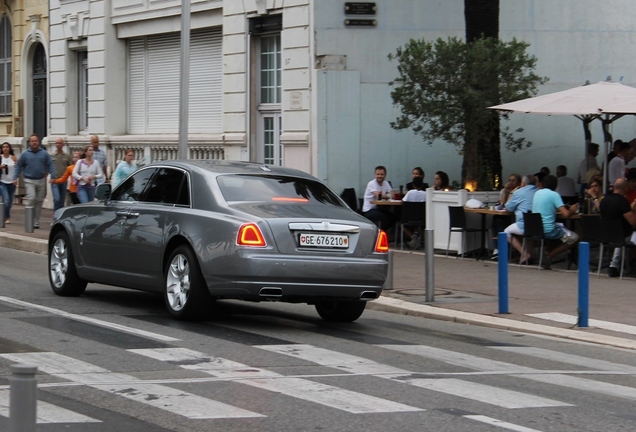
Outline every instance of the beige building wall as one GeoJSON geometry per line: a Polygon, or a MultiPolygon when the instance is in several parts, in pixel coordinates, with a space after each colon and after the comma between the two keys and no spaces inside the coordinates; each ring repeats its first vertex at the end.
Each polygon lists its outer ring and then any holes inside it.
{"type": "Polygon", "coordinates": [[[0,4],[0,16],[7,14],[12,25],[12,61],[13,77],[12,116],[0,116],[0,140],[10,142],[17,151],[24,148],[25,136],[29,135],[30,110],[32,109],[32,102],[26,98],[33,95],[29,90],[29,69],[30,63],[26,57],[33,52],[29,49],[35,42],[41,42],[48,51],[48,21],[49,13],[47,0],[21,0],[17,1],[6,1],[0,4]]]}

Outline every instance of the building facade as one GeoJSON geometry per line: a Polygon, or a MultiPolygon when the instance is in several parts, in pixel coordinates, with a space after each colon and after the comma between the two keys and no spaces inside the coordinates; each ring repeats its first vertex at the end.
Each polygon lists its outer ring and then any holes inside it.
{"type": "MultiPolygon", "coordinates": [[[[460,180],[461,157],[456,148],[440,141],[428,146],[410,131],[395,131],[389,125],[400,112],[391,103],[389,83],[397,77],[397,66],[386,57],[412,38],[433,39],[464,35],[463,0],[378,0],[374,2],[346,2],[339,0],[190,0],[189,157],[248,160],[294,167],[314,174],[339,192],[347,186],[362,192],[376,165],[385,165],[394,188],[409,181],[412,167],[423,166],[429,183],[437,169],[448,172],[452,180],[460,180]]],[[[88,135],[97,134],[108,150],[111,168],[121,158],[125,148],[134,149],[138,159],[156,160],[176,157],[178,148],[181,0],[53,0],[47,1],[25,0],[6,14],[12,23],[13,94],[21,97],[11,102],[11,115],[0,118],[0,130],[18,141],[40,126],[40,76],[45,77],[45,133],[49,141],[61,135],[73,148],[88,143],[88,135]]],[[[500,37],[506,41],[514,37],[531,43],[530,52],[538,58],[537,73],[551,79],[539,92],[547,93],[605,79],[609,75],[627,85],[636,85],[636,67],[629,54],[636,30],[625,11],[633,7],[629,0],[607,0],[601,9],[592,0],[528,0],[500,2],[500,37]]],[[[544,165],[565,164],[573,173],[584,155],[584,139],[580,121],[572,117],[513,116],[512,127],[523,127],[533,147],[516,153],[502,151],[504,176],[511,172],[532,173],[544,165]]],[[[630,140],[636,135],[636,123],[629,117],[614,123],[614,137],[630,140]]],[[[600,124],[592,127],[595,141],[602,140],[600,124]]]]}
{"type": "Polygon", "coordinates": [[[22,0],[18,1],[4,1],[0,7],[0,142],[8,142],[19,152],[25,143],[24,136],[35,132],[41,137],[47,135],[48,115],[48,71],[49,45],[49,9],[47,0],[22,0]]]}

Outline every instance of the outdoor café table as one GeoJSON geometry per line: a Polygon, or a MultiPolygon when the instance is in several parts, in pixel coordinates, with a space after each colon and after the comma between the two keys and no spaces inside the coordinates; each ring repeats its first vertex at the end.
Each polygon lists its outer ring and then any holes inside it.
{"type": "Polygon", "coordinates": [[[480,214],[481,216],[481,228],[480,251],[477,260],[485,256],[488,256],[489,252],[485,246],[486,242],[486,235],[487,231],[486,224],[486,219],[488,215],[502,215],[512,217],[514,217],[514,213],[504,210],[501,211],[487,208],[472,208],[464,207],[464,211],[467,213],[480,214]]]}
{"type": "MultiPolygon", "coordinates": [[[[388,200],[372,200],[370,204],[378,205],[376,206],[381,207],[388,212],[392,212],[394,221],[399,221],[401,216],[401,210],[400,206],[402,206],[402,200],[397,200],[392,199],[388,200]]],[[[397,239],[397,234],[396,237],[397,239]]]]}
{"type": "Polygon", "coordinates": [[[372,204],[380,206],[401,206],[403,202],[402,200],[372,200],[371,203],[372,204]]]}

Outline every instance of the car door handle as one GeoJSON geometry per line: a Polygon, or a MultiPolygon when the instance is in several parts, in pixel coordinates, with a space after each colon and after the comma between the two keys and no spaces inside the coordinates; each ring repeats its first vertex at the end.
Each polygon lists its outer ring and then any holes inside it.
{"type": "Polygon", "coordinates": [[[117,211],[116,214],[119,217],[128,217],[129,213],[129,211],[125,210],[123,211],[117,211]]]}
{"type": "Polygon", "coordinates": [[[141,213],[135,212],[128,212],[127,217],[130,218],[138,218],[140,214],[141,213]]]}

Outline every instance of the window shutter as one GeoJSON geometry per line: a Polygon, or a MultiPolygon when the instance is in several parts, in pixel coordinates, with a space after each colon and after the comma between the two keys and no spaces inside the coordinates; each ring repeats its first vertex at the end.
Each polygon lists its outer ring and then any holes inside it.
{"type": "Polygon", "coordinates": [[[222,43],[220,30],[193,33],[191,38],[190,55],[189,126],[189,133],[222,133],[222,51],[221,47],[222,43]]]}
{"type": "Polygon", "coordinates": [[[128,45],[129,51],[128,74],[128,90],[129,124],[128,126],[130,134],[142,134],[146,133],[146,113],[145,109],[146,103],[145,97],[146,93],[145,66],[145,39],[134,39],[129,41],[128,45]]]}
{"type": "MultiPolygon", "coordinates": [[[[179,109],[180,34],[152,36],[129,41],[129,80],[130,134],[178,133],[179,109]]],[[[189,133],[213,133],[222,131],[222,65],[221,34],[220,29],[192,32],[190,46],[189,126],[189,133]]]]}

